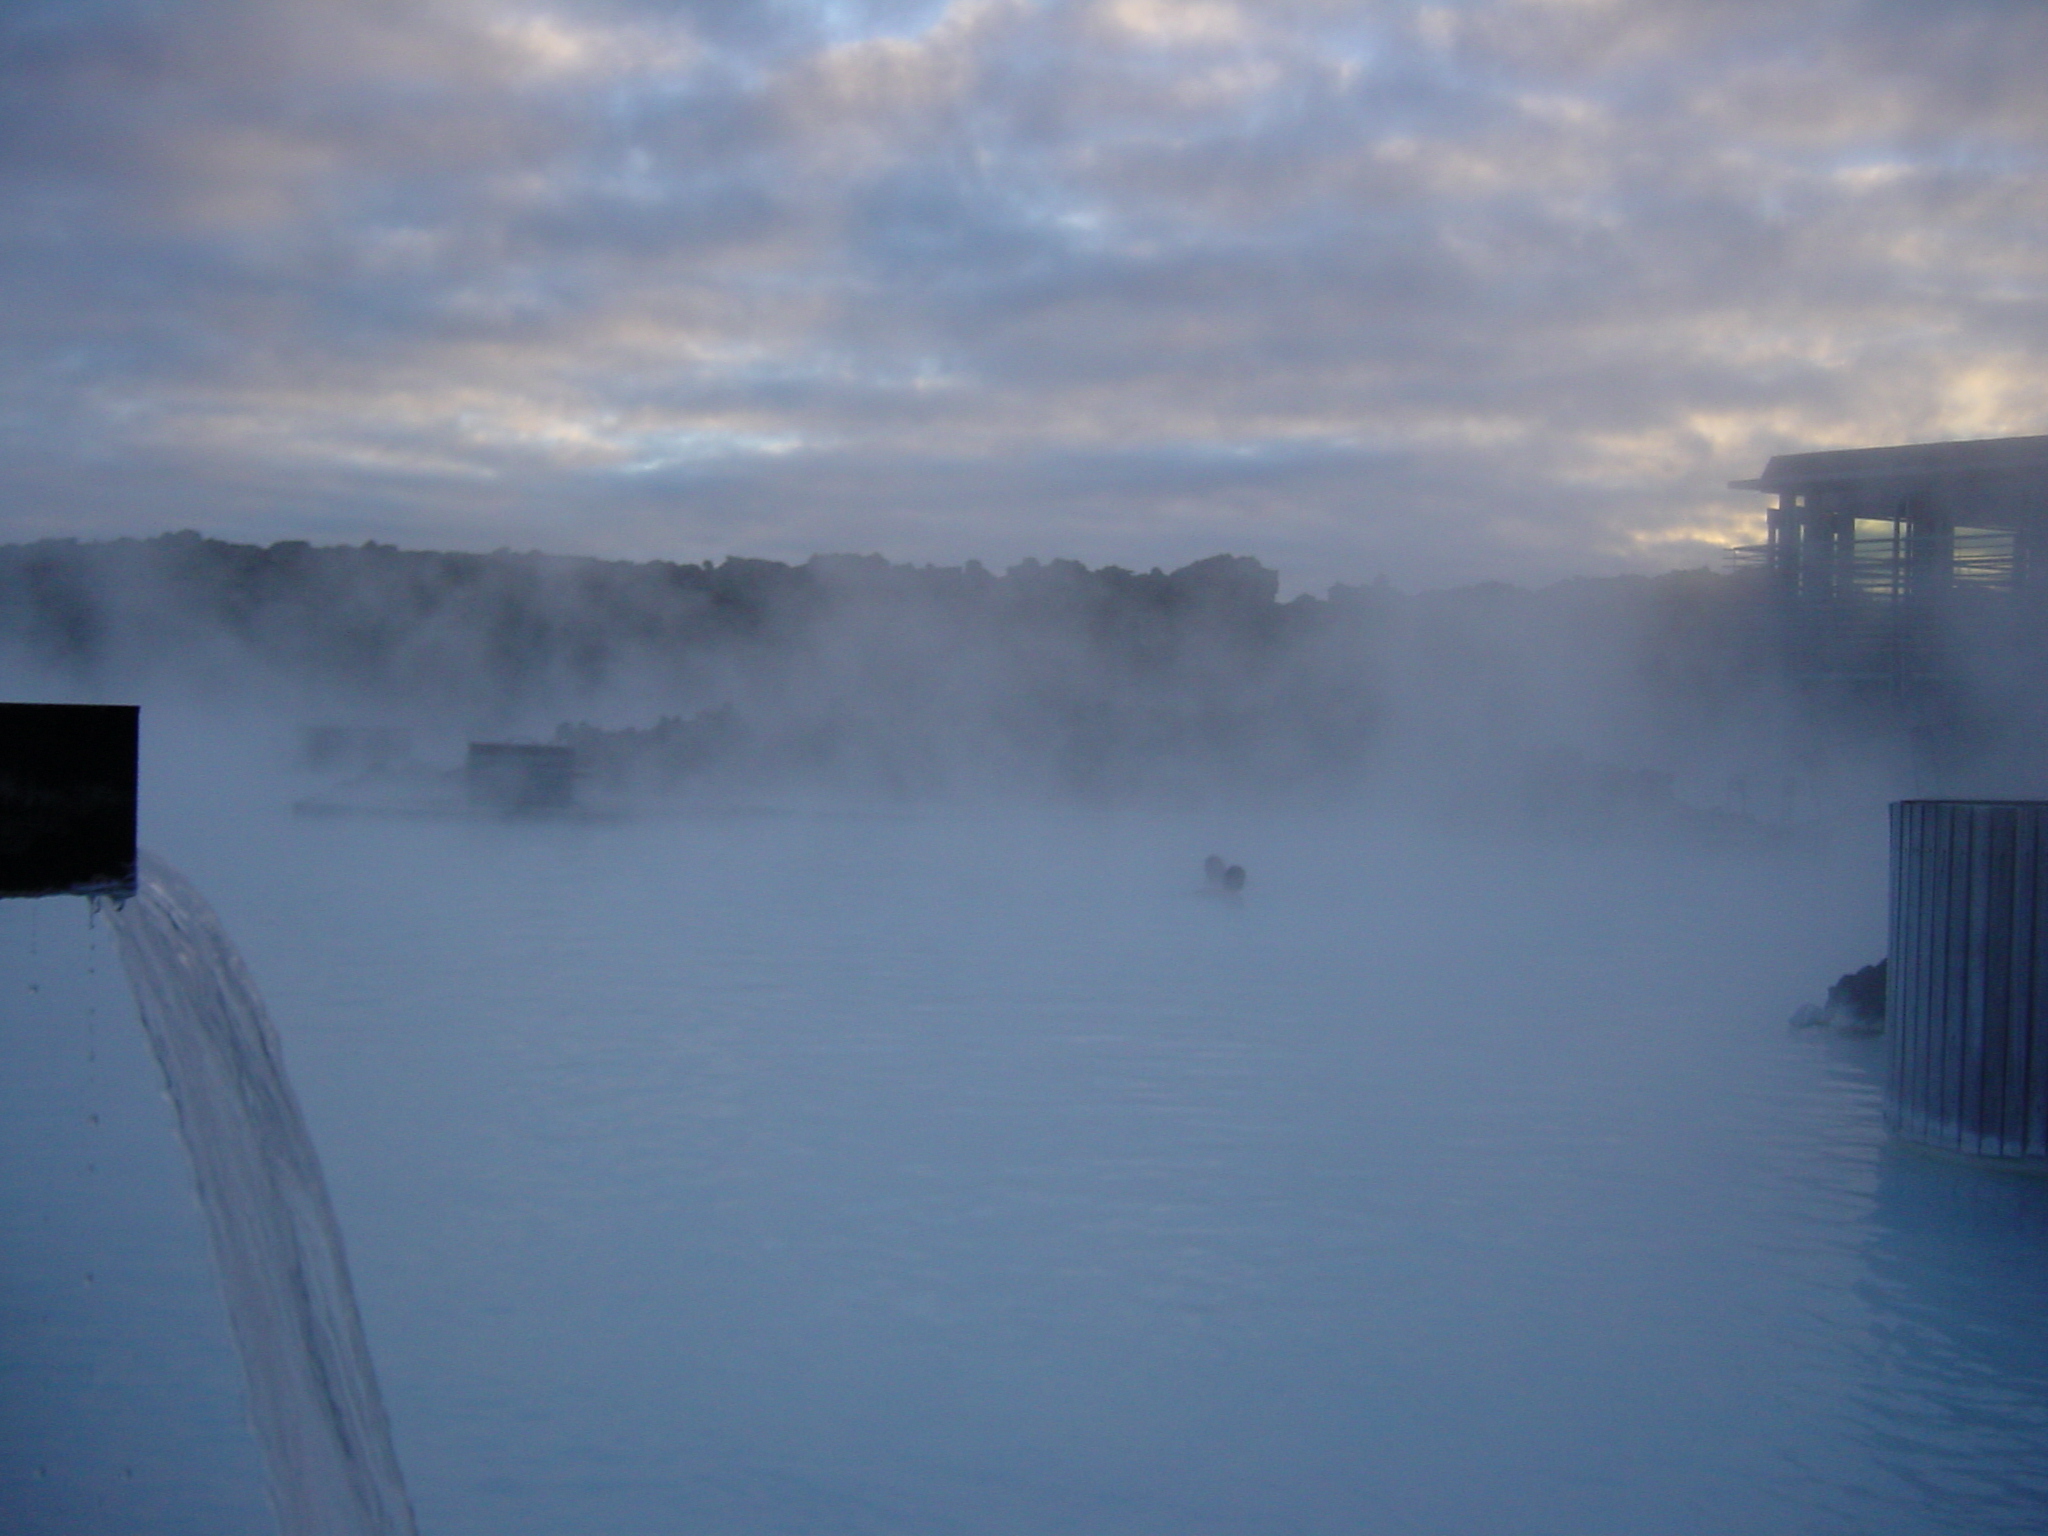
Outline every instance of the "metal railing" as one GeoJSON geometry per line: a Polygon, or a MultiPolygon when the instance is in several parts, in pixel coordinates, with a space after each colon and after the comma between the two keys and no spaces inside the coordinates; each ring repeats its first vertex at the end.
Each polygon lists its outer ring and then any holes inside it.
{"type": "Polygon", "coordinates": [[[1809,679],[1903,688],[1937,680],[1944,676],[1943,637],[1958,612],[2017,591],[2017,547],[2012,532],[1971,527],[1919,533],[1903,522],[1863,522],[1850,540],[1772,543],[1731,548],[1724,557],[1730,572],[1758,571],[1778,580],[1779,619],[1795,670],[1809,679]]]}

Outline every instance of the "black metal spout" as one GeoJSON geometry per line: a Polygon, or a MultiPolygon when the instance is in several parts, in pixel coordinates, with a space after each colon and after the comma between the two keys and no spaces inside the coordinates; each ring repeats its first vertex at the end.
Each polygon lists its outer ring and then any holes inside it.
{"type": "Polygon", "coordinates": [[[138,736],[139,709],[134,706],[0,703],[0,898],[68,894],[127,896],[135,891],[138,736]]]}

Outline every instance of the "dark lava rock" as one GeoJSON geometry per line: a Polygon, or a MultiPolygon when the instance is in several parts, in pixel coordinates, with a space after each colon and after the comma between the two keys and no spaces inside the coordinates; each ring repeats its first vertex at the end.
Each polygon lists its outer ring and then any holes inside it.
{"type": "Polygon", "coordinates": [[[1843,1035],[1874,1036],[1883,1032],[1885,1018],[1887,962],[1881,961],[1844,975],[1831,986],[1822,1007],[1803,1006],[1792,1017],[1791,1028],[1826,1028],[1843,1035]]]}

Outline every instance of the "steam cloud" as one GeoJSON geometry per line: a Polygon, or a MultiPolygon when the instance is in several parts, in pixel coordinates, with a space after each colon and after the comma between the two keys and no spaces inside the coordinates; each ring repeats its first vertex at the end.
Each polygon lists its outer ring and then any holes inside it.
{"type": "Polygon", "coordinates": [[[1454,6],[971,0],[833,5],[204,0],[178,5],[22,0],[0,18],[0,537],[115,536],[193,525],[230,538],[699,558],[857,548],[943,565],[1059,554],[1143,568],[1248,548],[1321,586],[1387,576],[1411,588],[1669,569],[1754,532],[1761,509],[1723,486],[1781,450],[2040,432],[2044,376],[2038,250],[2048,17],[2036,5],[1498,1],[1454,6]]]}
{"type": "Polygon", "coordinates": [[[1492,822],[1532,820],[1579,833],[1648,823],[1741,842],[1767,838],[1829,814],[1865,814],[1882,796],[1937,786],[2024,793],[2041,717],[2022,669],[1961,668],[1940,709],[1822,697],[1800,688],[1775,645],[1769,596],[1754,575],[1705,572],[1570,581],[1537,592],[1494,584],[1413,596],[1380,584],[1282,600],[1278,573],[1247,557],[1217,556],[1168,572],[1028,561],[1008,569],[897,566],[872,555],[694,565],[279,544],[261,549],[183,534],[95,545],[58,541],[0,549],[0,655],[18,677],[63,694],[135,695],[253,713],[278,726],[336,725],[383,734],[374,755],[450,760],[467,737],[554,740],[576,747],[588,790],[623,800],[824,792],[903,801],[1024,795],[1112,803],[1389,796],[1403,805],[1492,822]]]}

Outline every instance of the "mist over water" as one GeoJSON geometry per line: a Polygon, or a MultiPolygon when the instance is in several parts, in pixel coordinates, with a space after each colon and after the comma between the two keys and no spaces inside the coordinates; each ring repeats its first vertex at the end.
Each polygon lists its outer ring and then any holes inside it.
{"type": "MultiPolygon", "coordinates": [[[[770,756],[667,788],[627,776],[569,816],[290,812],[338,789],[293,762],[299,726],[372,713],[315,691],[228,717],[179,697],[144,713],[143,833],[206,892],[268,999],[330,1188],[421,1531],[440,1536],[672,1531],[946,1533],[1376,1532],[1524,1536],[1743,1531],[1881,1536],[2038,1531],[2048,1479],[2048,1184],[1920,1158],[1883,1141],[1876,1046],[1785,1030],[1787,1015],[1884,946],[1883,800],[1921,771],[1883,733],[1806,729],[1766,684],[1643,683],[1642,610],[1481,592],[1315,641],[1324,660],[1206,693],[1189,679],[1239,677],[1237,641],[1211,635],[1202,668],[1081,676],[1040,720],[1093,722],[1097,777],[868,774],[868,745],[954,716],[892,713],[845,755],[770,756]],[[1343,661],[1371,681],[1360,756],[1290,777],[1297,756],[1231,755],[1265,683],[1284,674],[1295,725],[1343,661]],[[1207,888],[1210,853],[1249,872],[1239,896],[1207,888]]],[[[0,1523],[15,1530],[263,1531],[262,1478],[173,1128],[104,945],[79,903],[0,903],[3,1015],[0,1523]]],[[[728,700],[738,713],[863,707],[856,647],[728,700]]],[[[683,709],[623,691],[535,702],[530,735],[574,719],[616,734],[683,709]]],[[[443,789],[457,757],[415,714],[402,722],[443,789]]],[[[962,725],[957,762],[1002,739],[962,725]]],[[[1095,653],[1040,654],[1042,682],[1095,653]]]]}

